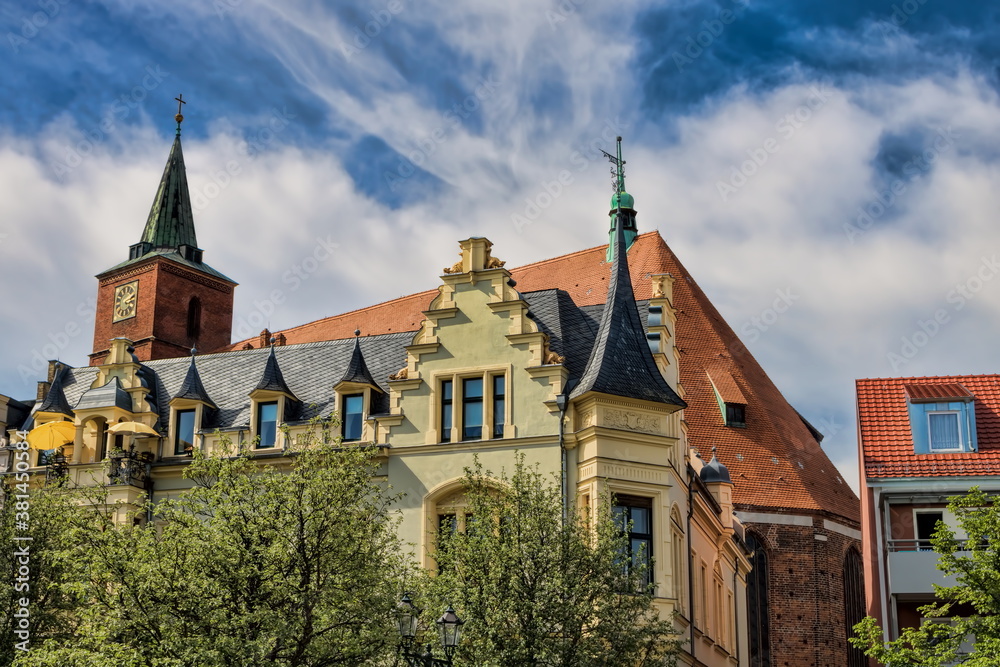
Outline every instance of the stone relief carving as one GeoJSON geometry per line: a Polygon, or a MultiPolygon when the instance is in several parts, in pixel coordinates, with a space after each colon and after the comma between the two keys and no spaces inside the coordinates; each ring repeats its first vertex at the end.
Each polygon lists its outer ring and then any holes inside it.
{"type": "Polygon", "coordinates": [[[606,425],[610,427],[642,432],[655,433],[662,432],[659,423],[659,418],[653,415],[644,414],[623,410],[607,410],[604,414],[604,420],[606,425]]]}

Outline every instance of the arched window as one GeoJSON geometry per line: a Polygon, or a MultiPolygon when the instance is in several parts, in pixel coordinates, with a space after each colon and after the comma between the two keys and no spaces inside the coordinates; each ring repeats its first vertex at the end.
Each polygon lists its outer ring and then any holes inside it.
{"type": "Polygon", "coordinates": [[[753,533],[747,533],[746,542],[752,552],[751,559],[752,570],[748,575],[747,591],[750,663],[750,667],[771,667],[770,651],[768,592],[768,559],[763,543],[753,533]]]}
{"type": "Polygon", "coordinates": [[[201,303],[199,297],[195,296],[190,299],[188,308],[187,319],[187,335],[192,345],[196,343],[200,335],[201,319],[201,303]]]}
{"type": "MultiPolygon", "coordinates": [[[[865,599],[862,561],[860,553],[855,548],[850,548],[846,554],[843,572],[846,631],[847,638],[853,636],[853,626],[865,618],[865,599]]],[[[866,667],[867,660],[862,651],[847,642],[847,667],[866,667]]]]}

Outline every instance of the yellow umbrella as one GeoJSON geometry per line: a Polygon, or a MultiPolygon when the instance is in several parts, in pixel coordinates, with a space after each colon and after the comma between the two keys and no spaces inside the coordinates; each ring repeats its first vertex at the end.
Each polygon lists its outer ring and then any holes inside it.
{"type": "Polygon", "coordinates": [[[140,436],[154,436],[159,437],[160,434],[150,427],[139,422],[131,421],[128,421],[115,424],[108,428],[108,431],[115,434],[128,434],[140,436]]]}
{"type": "Polygon", "coordinates": [[[76,428],[73,422],[65,421],[56,421],[44,424],[33,429],[28,433],[27,440],[31,449],[40,450],[51,450],[73,442],[76,428]]]}

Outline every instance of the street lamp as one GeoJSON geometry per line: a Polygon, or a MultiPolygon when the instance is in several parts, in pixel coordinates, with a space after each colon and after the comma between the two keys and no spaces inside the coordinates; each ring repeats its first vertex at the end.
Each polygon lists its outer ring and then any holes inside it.
{"type": "Polygon", "coordinates": [[[430,644],[426,645],[423,652],[414,643],[417,633],[418,620],[421,610],[414,605],[409,593],[405,593],[399,603],[397,621],[401,640],[399,651],[410,667],[453,667],[452,659],[459,642],[464,621],[458,617],[453,608],[449,605],[443,615],[436,621],[445,658],[441,659],[433,657],[430,644]]]}

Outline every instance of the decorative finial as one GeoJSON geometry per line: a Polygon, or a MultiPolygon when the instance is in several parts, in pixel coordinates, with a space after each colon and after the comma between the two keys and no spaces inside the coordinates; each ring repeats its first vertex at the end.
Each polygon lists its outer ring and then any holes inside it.
{"type": "Polygon", "coordinates": [[[196,356],[197,352],[197,348],[196,347],[192,347],[191,349],[190,347],[190,353],[192,357],[196,356]]]}
{"type": "Polygon", "coordinates": [[[605,151],[601,151],[615,167],[611,169],[613,189],[614,193],[618,195],[625,193],[625,181],[624,166],[626,163],[622,158],[622,136],[616,136],[617,148],[617,155],[614,156],[605,151]]]}
{"type": "Polygon", "coordinates": [[[713,445],[711,449],[713,456],[714,457],[715,457],[717,449],[717,446],[713,445]]]}
{"type": "Polygon", "coordinates": [[[354,334],[357,337],[359,337],[361,332],[360,333],[360,329],[355,329],[354,334]]]}
{"type": "Polygon", "coordinates": [[[275,336],[271,336],[270,339],[270,344],[272,348],[275,344],[277,339],[276,338],[275,336]]]}
{"type": "Polygon", "coordinates": [[[176,131],[179,136],[181,130],[181,124],[185,118],[182,114],[182,105],[187,103],[182,99],[184,95],[180,94],[180,95],[174,99],[178,102],[178,110],[175,116],[175,120],[177,123],[177,129],[176,131]]]}

